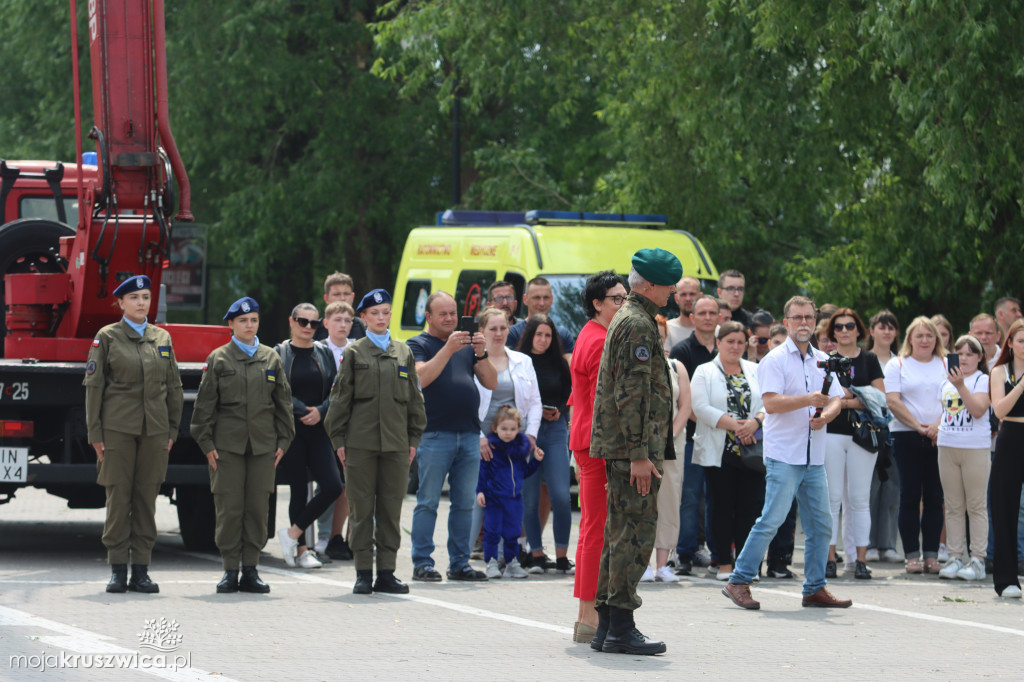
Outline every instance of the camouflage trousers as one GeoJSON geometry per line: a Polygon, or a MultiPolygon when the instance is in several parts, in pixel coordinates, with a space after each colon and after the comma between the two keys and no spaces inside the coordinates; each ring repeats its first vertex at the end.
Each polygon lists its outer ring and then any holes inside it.
{"type": "MultiPolygon", "coordinates": [[[[661,480],[652,476],[650,493],[642,497],[630,483],[630,460],[607,460],[607,519],[604,532],[604,544],[601,555],[595,606],[607,606],[635,611],[643,603],[637,592],[637,587],[650,559],[654,546],[658,518],[657,499],[661,480]]],[[[655,461],[659,473],[663,472],[662,461],[655,461]]]]}

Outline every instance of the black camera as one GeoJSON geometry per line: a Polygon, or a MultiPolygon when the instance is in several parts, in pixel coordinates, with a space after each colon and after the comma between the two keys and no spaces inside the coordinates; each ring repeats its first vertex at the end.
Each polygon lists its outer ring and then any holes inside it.
{"type": "Polygon", "coordinates": [[[850,374],[852,363],[851,359],[840,355],[835,352],[829,356],[827,360],[817,362],[817,366],[825,370],[826,375],[834,373],[842,386],[847,387],[851,386],[852,380],[850,374]]]}

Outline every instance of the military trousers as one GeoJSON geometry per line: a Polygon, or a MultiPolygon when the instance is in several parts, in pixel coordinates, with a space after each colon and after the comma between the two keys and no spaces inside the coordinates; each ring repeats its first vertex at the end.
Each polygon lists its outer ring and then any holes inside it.
{"type": "MultiPolygon", "coordinates": [[[[652,475],[650,492],[642,497],[630,483],[630,460],[606,460],[607,484],[607,518],[604,531],[604,544],[601,555],[596,596],[596,606],[607,606],[635,611],[643,603],[637,592],[639,582],[648,565],[654,546],[658,520],[657,502],[660,480],[652,475]]],[[[660,474],[664,469],[660,460],[654,462],[660,474]]]]}
{"type": "Polygon", "coordinates": [[[402,504],[407,489],[409,466],[409,451],[383,452],[364,450],[348,447],[346,451],[346,488],[350,509],[350,543],[356,570],[372,570],[374,545],[376,548],[377,571],[394,571],[401,539],[400,519],[402,504]]]}
{"type": "Polygon", "coordinates": [[[160,487],[165,478],[168,464],[167,434],[155,436],[138,436],[106,430],[104,434],[104,460],[98,463],[97,483],[106,488],[106,517],[102,538],[109,564],[126,564],[149,565],[157,534],[155,519],[155,506],[160,487]]]}
{"type": "Polygon", "coordinates": [[[275,472],[273,453],[253,454],[250,448],[242,454],[218,450],[217,471],[210,467],[211,490],[214,497],[216,516],[215,542],[222,556],[224,570],[238,570],[239,566],[256,566],[262,549],[267,540],[267,527],[270,494],[274,491],[275,472]]]}

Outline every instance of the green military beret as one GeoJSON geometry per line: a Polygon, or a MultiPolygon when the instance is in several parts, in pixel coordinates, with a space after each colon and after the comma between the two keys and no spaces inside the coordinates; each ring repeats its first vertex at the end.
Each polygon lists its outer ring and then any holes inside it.
{"type": "Polygon", "coordinates": [[[656,285],[675,285],[682,276],[683,271],[681,263],[677,257],[669,251],[658,248],[639,249],[632,257],[632,267],[647,281],[656,285]]]}

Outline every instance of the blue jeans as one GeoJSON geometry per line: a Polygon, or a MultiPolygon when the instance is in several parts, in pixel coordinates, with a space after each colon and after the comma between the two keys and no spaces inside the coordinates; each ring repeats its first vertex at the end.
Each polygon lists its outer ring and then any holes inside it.
{"type": "MultiPolygon", "coordinates": [[[[690,561],[698,549],[699,521],[699,506],[702,490],[705,497],[705,528],[711,529],[711,494],[706,484],[704,467],[692,462],[694,443],[688,440],[685,447],[683,481],[680,508],[680,527],[676,551],[680,559],[690,561]]],[[[716,549],[713,544],[711,532],[705,533],[707,547],[713,558],[717,559],[716,549]]]]}
{"type": "Polygon", "coordinates": [[[832,521],[824,465],[792,465],[766,458],[766,487],[764,508],[751,531],[737,560],[729,582],[733,584],[750,584],[757,575],[760,564],[778,528],[785,521],[795,497],[805,536],[805,550],[803,596],[811,596],[826,585],[825,567],[832,530],[832,521]]]}
{"type": "Polygon", "coordinates": [[[542,530],[538,511],[541,482],[546,483],[551,506],[554,547],[559,548],[568,548],[571,527],[570,478],[567,417],[563,416],[554,422],[542,420],[537,437],[537,446],[546,454],[536,472],[524,481],[522,500],[524,508],[523,522],[531,552],[542,550],[542,530]]]}
{"type": "Polygon", "coordinates": [[[449,570],[457,571],[468,565],[471,547],[469,539],[471,517],[479,471],[480,451],[480,435],[477,431],[465,432],[427,432],[423,434],[416,456],[419,484],[412,522],[412,557],[414,568],[426,565],[435,565],[431,555],[435,548],[433,537],[444,479],[448,477],[450,506],[448,521],[448,538],[449,570]]]}

